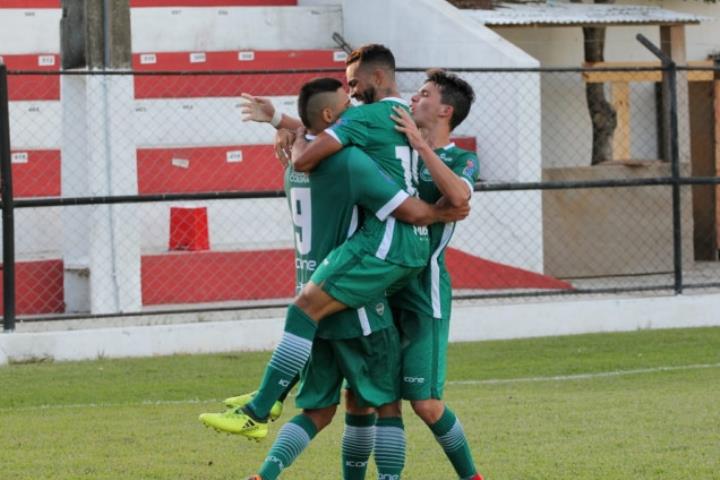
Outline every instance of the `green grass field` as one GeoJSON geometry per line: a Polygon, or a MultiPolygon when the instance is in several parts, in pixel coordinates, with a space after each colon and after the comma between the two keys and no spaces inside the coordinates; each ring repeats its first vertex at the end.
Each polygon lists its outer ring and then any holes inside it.
{"type": "MultiPolygon", "coordinates": [[[[488,480],[720,479],[720,327],[455,344],[451,346],[446,399],[464,423],[479,468],[488,480]]],[[[196,420],[199,412],[220,410],[219,399],[255,388],[269,353],[241,353],[229,355],[182,356],[146,359],[100,360],[92,362],[16,364],[0,368],[0,480],[29,479],[242,479],[260,464],[273,438],[259,444],[207,430],[196,420]]],[[[454,479],[452,471],[427,428],[414,417],[408,404],[405,417],[408,440],[407,464],[403,478],[414,480],[454,479]]],[[[308,450],[281,478],[291,479],[339,478],[339,454],[342,418],[339,414],[333,425],[318,436],[308,450]]],[[[295,411],[289,407],[280,422],[290,419],[295,411]]]]}

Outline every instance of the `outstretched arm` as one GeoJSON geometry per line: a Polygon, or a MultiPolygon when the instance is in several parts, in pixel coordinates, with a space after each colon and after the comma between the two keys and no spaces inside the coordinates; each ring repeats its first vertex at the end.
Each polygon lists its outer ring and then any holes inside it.
{"type": "Polygon", "coordinates": [[[310,144],[305,140],[304,135],[298,135],[292,150],[292,165],[295,170],[301,172],[307,172],[312,170],[324,159],[342,149],[342,145],[337,140],[327,133],[323,132],[316,137],[310,144]]]}
{"type": "Polygon", "coordinates": [[[395,128],[400,132],[405,133],[412,148],[417,151],[423,160],[439,190],[451,205],[458,207],[468,203],[472,193],[468,187],[467,183],[457,175],[438,157],[422,135],[411,116],[405,109],[394,106],[395,115],[390,116],[397,124],[395,128]]]}
{"type": "Polygon", "coordinates": [[[278,112],[270,100],[262,97],[257,97],[247,93],[242,93],[241,96],[244,101],[241,104],[241,109],[242,121],[253,121],[261,123],[270,123],[277,129],[287,129],[294,130],[303,126],[300,120],[278,112]]]}

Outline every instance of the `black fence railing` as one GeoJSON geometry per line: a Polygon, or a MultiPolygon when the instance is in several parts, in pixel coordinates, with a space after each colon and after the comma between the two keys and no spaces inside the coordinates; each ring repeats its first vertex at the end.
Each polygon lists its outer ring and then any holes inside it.
{"type": "MultiPolygon", "coordinates": [[[[294,292],[292,231],[282,188],[282,169],[272,154],[273,128],[240,120],[241,91],[262,92],[283,112],[295,115],[294,94],[303,82],[320,75],[344,76],[342,70],[179,72],[48,72],[8,71],[0,65],[0,145],[3,223],[3,330],[15,329],[15,321],[216,311],[284,305],[294,292]]],[[[678,66],[665,57],[654,67],[491,69],[451,69],[472,84],[478,97],[467,119],[453,132],[456,145],[479,152],[482,180],[476,185],[472,213],[459,226],[446,256],[457,299],[513,299],[668,291],[678,295],[687,289],[717,289],[720,285],[718,254],[717,138],[713,137],[713,87],[720,77],[720,68],[678,66]],[[601,83],[613,113],[610,155],[593,165],[597,146],[585,93],[589,84],[601,83]]],[[[424,81],[424,68],[398,69],[399,90],[408,98],[424,81]]]]}

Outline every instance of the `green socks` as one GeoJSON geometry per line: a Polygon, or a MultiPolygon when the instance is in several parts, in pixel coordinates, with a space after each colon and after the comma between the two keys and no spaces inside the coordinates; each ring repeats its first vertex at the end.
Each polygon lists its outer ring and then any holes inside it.
{"type": "Polygon", "coordinates": [[[342,462],[343,480],[365,480],[366,471],[369,459],[373,449],[375,432],[376,414],[362,415],[345,414],[345,428],[343,433],[342,446],[342,462]]]}
{"type": "Polygon", "coordinates": [[[462,426],[454,414],[449,408],[446,407],[441,417],[435,424],[429,426],[454,468],[460,479],[473,478],[477,473],[470,451],[468,443],[462,426]]]}
{"type": "Polygon", "coordinates": [[[375,458],[379,480],[400,480],[402,471],[405,463],[405,452],[406,442],[403,422],[401,417],[385,417],[377,419],[375,431],[375,458]]]}
{"type": "Polygon", "coordinates": [[[265,480],[275,480],[285,468],[289,467],[307,446],[317,433],[317,429],[312,421],[307,416],[300,414],[293,418],[280,429],[277,437],[258,473],[265,480]]]}
{"type": "Polygon", "coordinates": [[[292,303],[287,311],[284,333],[280,343],[276,348],[266,369],[258,392],[251,402],[245,407],[245,411],[257,420],[265,421],[273,405],[289,388],[306,363],[310,355],[313,341],[318,325],[299,308],[292,303]]]}

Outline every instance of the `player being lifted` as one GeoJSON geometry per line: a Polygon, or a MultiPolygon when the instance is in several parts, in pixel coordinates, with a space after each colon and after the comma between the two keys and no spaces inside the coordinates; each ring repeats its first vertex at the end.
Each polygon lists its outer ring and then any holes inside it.
{"type": "MultiPolygon", "coordinates": [[[[403,398],[410,400],[414,410],[433,432],[460,478],[479,478],[460,422],[442,401],[446,370],[446,359],[451,301],[450,277],[445,264],[445,250],[454,230],[454,224],[437,224],[430,227],[431,257],[427,268],[401,292],[391,298],[401,332],[403,347],[403,398]]],[[[422,158],[419,191],[421,198],[429,202],[437,200],[440,195],[438,185],[442,184],[450,203],[458,205],[468,200],[480,169],[475,153],[460,149],[450,142],[450,134],[467,116],[475,95],[470,85],[458,77],[440,70],[428,71],[428,77],[412,100],[413,120],[402,109],[395,112],[399,129],[408,135],[411,145],[422,158]],[[423,130],[424,139],[412,120],[423,130]]],[[[248,96],[251,101],[245,112],[252,120],[269,121],[275,110],[266,100],[248,96]]],[[[364,98],[365,93],[354,89],[355,98],[364,98]]],[[[284,117],[282,122],[291,123],[291,119],[284,117]]]]}
{"type": "MultiPolygon", "coordinates": [[[[250,479],[274,480],[289,466],[318,432],[330,423],[339,401],[342,382],[346,379],[359,407],[375,407],[381,419],[395,414],[394,410],[382,407],[399,399],[400,359],[400,344],[386,298],[382,294],[365,307],[355,310],[344,310],[333,315],[332,321],[320,322],[309,362],[304,370],[296,402],[304,411],[283,426],[258,474],[250,479]]],[[[438,208],[406,195],[365,153],[355,147],[348,147],[330,157],[308,175],[288,168],[285,175],[285,186],[295,230],[297,280],[299,286],[309,281],[317,263],[357,229],[359,217],[371,215],[382,217],[391,214],[400,220],[421,225],[458,218],[454,210],[438,208]],[[391,212],[388,207],[399,194],[405,199],[391,212]]],[[[311,135],[316,135],[332,124],[347,107],[348,99],[340,81],[330,78],[320,78],[307,83],[301,89],[298,101],[299,114],[311,135]]],[[[462,217],[465,209],[457,209],[462,217]]]]}
{"type": "MultiPolygon", "coordinates": [[[[220,414],[203,414],[201,420],[214,428],[255,438],[267,436],[267,418],[273,405],[307,361],[318,322],[329,315],[349,307],[360,308],[389,290],[398,289],[421,271],[427,264],[429,253],[427,230],[396,221],[393,216],[381,221],[382,216],[367,216],[361,229],[340,247],[332,251],[322,262],[288,310],[284,334],[267,367],[259,391],[245,407],[220,414]]],[[[363,91],[372,92],[374,103],[348,109],[328,131],[319,135],[308,147],[301,138],[295,145],[296,154],[292,165],[298,170],[309,170],[317,166],[323,158],[340,150],[344,143],[355,143],[373,155],[373,159],[398,183],[412,193],[416,191],[411,152],[405,135],[396,130],[391,118],[394,105],[408,110],[407,103],[398,98],[394,74],[394,59],[390,50],[378,45],[370,45],[355,51],[348,59],[347,73],[352,90],[364,83],[368,84],[363,91]]],[[[390,206],[395,207],[404,199],[407,193],[401,193],[390,206]]]]}

